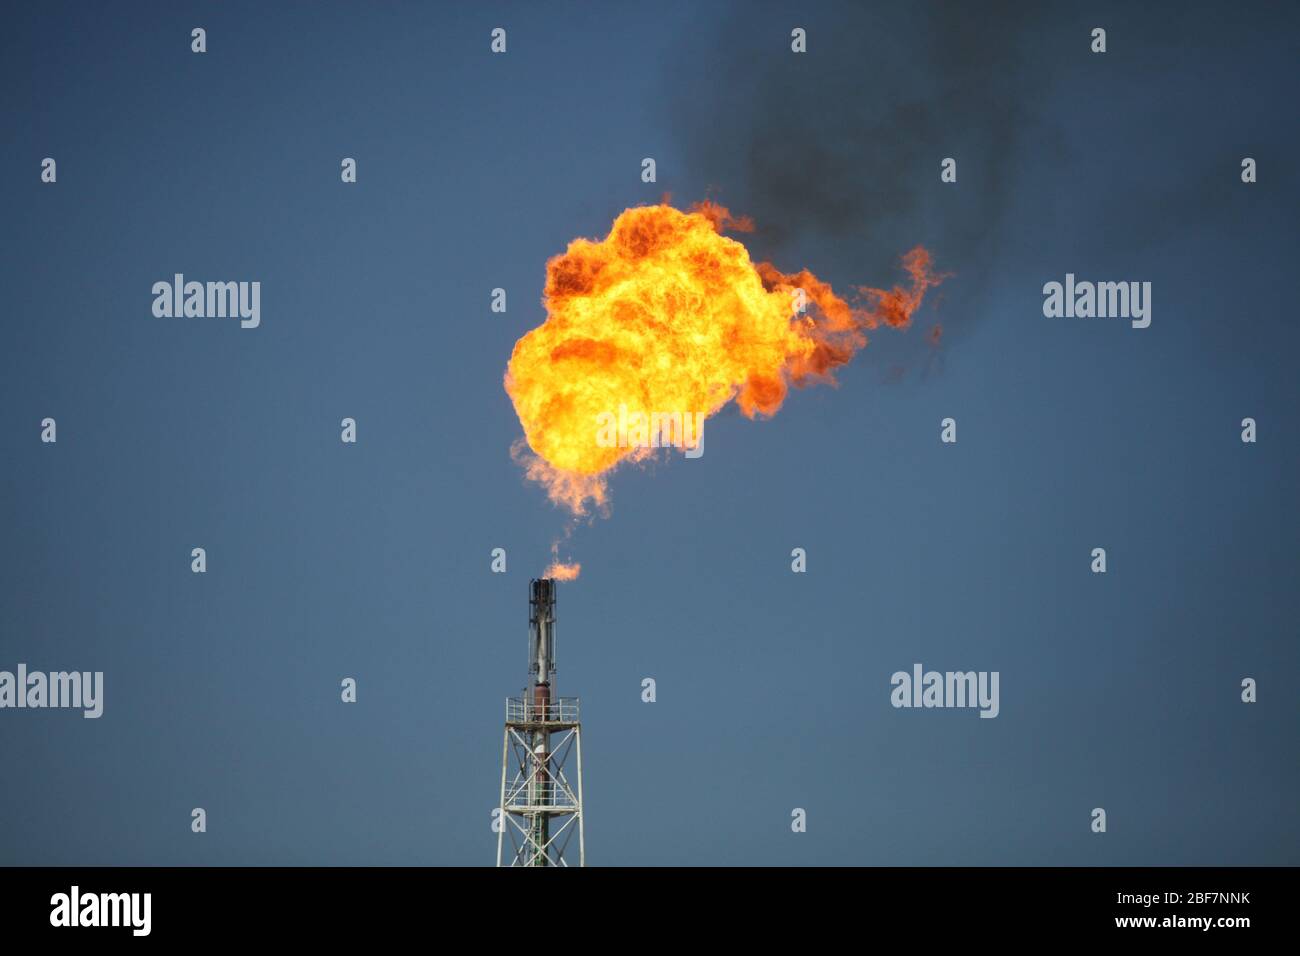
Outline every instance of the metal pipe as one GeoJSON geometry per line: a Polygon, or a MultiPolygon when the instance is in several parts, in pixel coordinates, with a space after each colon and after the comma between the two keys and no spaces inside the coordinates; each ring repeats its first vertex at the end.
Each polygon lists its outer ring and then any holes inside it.
{"type": "MultiPolygon", "coordinates": [[[[555,583],[553,579],[531,579],[530,586],[530,675],[532,686],[524,698],[533,708],[532,720],[542,723],[532,734],[532,750],[534,763],[533,802],[536,807],[550,806],[553,798],[549,772],[550,750],[550,730],[544,725],[552,719],[554,659],[555,583]]],[[[549,839],[549,813],[544,809],[536,812],[533,822],[534,845],[539,848],[534,855],[533,865],[546,866],[550,856],[544,851],[549,839]]]]}

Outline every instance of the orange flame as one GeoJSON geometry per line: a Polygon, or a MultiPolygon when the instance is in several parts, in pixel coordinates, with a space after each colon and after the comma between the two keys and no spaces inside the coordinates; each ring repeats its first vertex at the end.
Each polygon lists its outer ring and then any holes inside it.
{"type": "MultiPolygon", "coordinates": [[[[541,576],[545,578],[552,578],[562,581],[570,581],[578,578],[581,570],[581,564],[577,562],[566,563],[559,558],[559,551],[562,543],[568,540],[572,535],[576,527],[576,519],[571,519],[567,524],[563,534],[552,542],[550,549],[551,553],[551,562],[543,572],[541,576]]],[[[561,476],[557,476],[552,480],[563,480],[561,476]]]]}
{"type": "Polygon", "coordinates": [[[575,580],[579,575],[581,568],[581,564],[577,562],[569,564],[554,562],[542,573],[542,577],[565,581],[575,580]]]}
{"type": "Polygon", "coordinates": [[[530,479],[543,483],[552,499],[578,515],[608,508],[607,473],[622,461],[639,461],[655,453],[651,447],[612,444],[598,439],[600,416],[617,414],[621,406],[645,414],[670,413],[712,415],[734,399],[746,417],[771,416],[781,407],[789,387],[834,382],[833,372],[868,342],[864,331],[883,325],[904,328],[930,288],[945,278],[932,272],[929,252],[918,246],[902,257],[911,284],[886,290],[859,286],[857,304],[852,306],[808,270],[787,275],[768,263],[753,263],[744,244],[722,235],[723,230],[752,231],[753,222],[709,201],[684,212],[665,204],[626,209],[602,241],[577,239],[548,263],[544,299],[548,319],[516,342],[503,382],[522,425],[529,452],[518,441],[511,451],[530,479]]]}

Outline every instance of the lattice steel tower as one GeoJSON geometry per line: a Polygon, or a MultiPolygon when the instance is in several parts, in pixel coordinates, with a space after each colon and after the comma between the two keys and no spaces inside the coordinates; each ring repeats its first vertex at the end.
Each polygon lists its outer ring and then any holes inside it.
{"type": "Polygon", "coordinates": [[[555,654],[555,579],[546,578],[530,580],[529,685],[520,697],[507,698],[504,736],[497,866],[572,866],[571,854],[565,855],[577,831],[577,866],[586,865],[582,812],[582,756],[578,698],[563,698],[554,696],[555,654]],[[571,755],[576,761],[573,783],[565,769],[571,755]],[[513,848],[507,858],[505,843],[507,831],[513,848]]]}

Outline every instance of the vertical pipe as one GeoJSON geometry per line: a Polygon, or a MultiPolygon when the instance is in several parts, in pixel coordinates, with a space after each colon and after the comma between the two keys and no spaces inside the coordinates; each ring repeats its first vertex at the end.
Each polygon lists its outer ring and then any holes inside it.
{"type": "Polygon", "coordinates": [[[578,818],[577,823],[579,831],[579,867],[585,867],[585,839],[583,813],[583,790],[581,731],[580,726],[575,726],[574,731],[576,735],[576,753],[578,777],[578,818]]]}
{"type": "MultiPolygon", "coordinates": [[[[507,725],[503,735],[502,769],[498,824],[500,828],[498,832],[497,867],[501,867],[502,861],[504,836],[507,823],[505,805],[508,752],[510,729],[507,725]]],[[[509,715],[507,708],[507,720],[509,715]]]]}
{"type": "MultiPolygon", "coordinates": [[[[542,578],[530,580],[530,673],[532,680],[528,703],[532,708],[531,720],[543,724],[532,733],[531,758],[533,762],[533,798],[531,802],[535,807],[544,808],[551,804],[552,798],[549,776],[550,732],[546,724],[551,719],[552,707],[551,678],[555,669],[553,657],[555,591],[553,579],[542,578]]],[[[530,829],[531,838],[535,848],[531,865],[548,866],[549,855],[545,850],[549,837],[549,812],[544,809],[536,809],[530,829]]]]}

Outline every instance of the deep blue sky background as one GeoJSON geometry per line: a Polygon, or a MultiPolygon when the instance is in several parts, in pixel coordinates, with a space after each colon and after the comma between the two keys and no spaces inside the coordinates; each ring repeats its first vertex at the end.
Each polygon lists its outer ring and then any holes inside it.
{"type": "Polygon", "coordinates": [[[705,457],[614,476],[614,511],[573,538],[583,577],[559,591],[559,689],[584,701],[588,859],[592,864],[1299,864],[1297,389],[1294,5],[1249,3],[983,8],[855,5],[9,4],[0,31],[0,322],[0,668],[104,670],[106,713],[0,711],[0,864],[485,864],[493,861],[503,699],[525,679],[526,589],[564,520],[508,458],[520,429],[500,380],[515,339],[540,322],[544,262],[577,236],[602,236],[619,210],[669,192],[683,204],[710,194],[759,220],[752,253],[844,286],[893,282],[895,257],[920,241],[953,276],[907,333],[879,332],[834,388],[798,392],[764,424],[726,412],[708,424],[705,457]],[[889,675],[914,664],[1001,672],[1001,715],[891,709],[889,675]],[[1152,281],[1153,324],[1043,318],[1041,284],[1072,271],[1084,279],[1152,281]],[[261,280],[262,325],[152,317],[150,285],[177,272],[198,280],[261,280]],[[1108,28],[1110,53],[1088,52],[1091,27],[1108,28]],[[341,157],[358,158],[359,184],[339,183],[341,157]],[[508,548],[509,574],[489,574],[491,548],[508,548]],[[791,27],[809,30],[809,54],[789,53],[791,27]],[[509,29],[507,55],[487,51],[492,27],[509,29]],[[341,417],[358,419],[359,444],[339,443],[341,417]],[[942,417],[958,419],[958,445],[939,444],[942,417]],[[339,703],[342,677],[359,679],[359,703],[339,703]],[[1242,677],[1259,680],[1259,704],[1239,702],[1242,677]],[[1240,183],[1241,157],[1258,159],[1259,183],[1240,183]],[[958,184],[939,183],[944,156],[959,159],[958,184]],[[191,27],[207,28],[209,53],[190,53],[191,27]],[[58,419],[58,445],[38,441],[43,417],[58,419]],[[488,311],[494,286],[509,290],[508,314],[488,311]],[[1088,572],[1095,546],[1108,548],[1109,573],[1088,572]],[[39,183],[44,156],[58,159],[58,184],[39,183]],[[1258,444],[1238,440],[1244,416],[1259,420],[1258,444]],[[643,156],[658,160],[659,183],[639,182],[643,156]],[[189,572],[194,546],[208,549],[208,574],[189,572]],[[794,546],[808,549],[808,574],[789,572],[794,546]],[[209,811],[208,834],[189,832],[194,806],[209,811]],[[1109,833],[1089,832],[1094,806],[1108,810],[1109,833]],[[790,832],[791,808],[808,810],[808,833],[790,832]],[[658,680],[658,703],[640,702],[642,677],[658,680]],[[946,328],[938,353],[923,342],[934,321],[946,328]]]}

